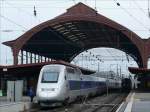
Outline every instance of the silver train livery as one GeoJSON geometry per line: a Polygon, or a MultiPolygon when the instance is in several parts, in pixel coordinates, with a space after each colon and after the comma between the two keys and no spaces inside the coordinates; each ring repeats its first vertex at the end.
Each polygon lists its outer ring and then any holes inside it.
{"type": "Polygon", "coordinates": [[[109,79],[103,78],[98,76],[98,73],[95,73],[91,75],[83,75],[81,71],[78,67],[71,67],[66,65],[58,64],[52,64],[50,65],[46,65],[41,69],[39,77],[37,86],[37,90],[36,94],[38,102],[41,104],[46,104],[59,102],[64,103],[69,103],[73,101],[79,97],[85,97],[90,95],[92,96],[106,91],[106,88],[121,88],[121,81],[119,80],[109,79]]]}

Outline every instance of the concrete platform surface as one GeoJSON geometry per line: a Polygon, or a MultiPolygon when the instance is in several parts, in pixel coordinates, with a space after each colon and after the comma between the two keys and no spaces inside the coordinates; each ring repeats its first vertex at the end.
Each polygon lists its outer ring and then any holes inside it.
{"type": "Polygon", "coordinates": [[[31,108],[31,103],[29,102],[15,102],[13,103],[6,103],[2,105],[1,103],[0,108],[0,112],[19,112],[27,110],[31,108]]]}
{"type": "Polygon", "coordinates": [[[134,96],[134,100],[132,106],[132,112],[150,112],[150,93],[136,93],[134,96]]]}
{"type": "MultiPolygon", "coordinates": [[[[0,112],[19,112],[30,109],[33,105],[34,104],[30,102],[30,97],[26,96],[22,97],[22,100],[19,102],[13,102],[8,100],[7,97],[0,97],[0,112]]],[[[34,98],[34,103],[36,100],[36,98],[34,98]]]]}
{"type": "Polygon", "coordinates": [[[138,92],[131,92],[126,99],[118,109],[116,112],[150,112],[150,93],[138,92]]]}

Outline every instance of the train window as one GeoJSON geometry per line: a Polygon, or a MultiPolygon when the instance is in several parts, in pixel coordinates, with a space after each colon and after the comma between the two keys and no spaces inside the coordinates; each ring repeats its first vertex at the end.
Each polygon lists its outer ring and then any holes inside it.
{"type": "Polygon", "coordinates": [[[56,83],[58,81],[59,73],[57,72],[44,72],[42,76],[42,83],[56,83]]]}
{"type": "Polygon", "coordinates": [[[67,70],[67,78],[68,80],[72,80],[75,72],[73,68],[69,68],[69,67],[65,70],[67,70]]]}
{"type": "Polygon", "coordinates": [[[65,80],[67,80],[66,74],[64,77],[65,80]]]}
{"type": "Polygon", "coordinates": [[[67,72],[73,74],[75,73],[74,69],[70,68],[67,68],[67,72]]]}

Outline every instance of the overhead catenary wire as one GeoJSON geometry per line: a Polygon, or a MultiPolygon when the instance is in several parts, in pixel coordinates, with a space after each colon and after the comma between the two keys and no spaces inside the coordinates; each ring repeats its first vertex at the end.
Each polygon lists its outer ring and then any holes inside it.
{"type": "MultiPolygon", "coordinates": [[[[105,56],[107,55],[103,56],[105,55],[99,57],[101,57],[101,60],[105,61],[114,61],[114,59],[112,56],[107,56],[109,55],[105,56]]],[[[127,61],[127,57],[124,56],[124,58],[122,54],[122,56],[115,56],[117,59],[115,61],[122,61],[120,62],[124,61],[127,61]]],[[[79,58],[82,58],[82,55],[86,61],[87,59],[86,58],[91,56],[89,55],[88,56],[83,53],[82,52],[81,56],[78,57],[78,61],[79,60],[81,60],[79,58]]],[[[130,61],[134,61],[134,59],[128,56],[128,58],[130,61]]],[[[99,59],[95,57],[94,58],[92,54],[92,56],[93,58],[91,60],[93,61],[97,59],[99,59]]],[[[98,55],[94,55],[98,57],[100,56],[98,55]]],[[[101,62],[103,61],[99,61],[101,62]]]]}
{"type": "MultiPolygon", "coordinates": [[[[115,65],[117,65],[117,73],[119,73],[119,69],[118,66],[120,66],[120,70],[122,68],[120,64],[120,62],[126,61],[127,62],[126,54],[124,55],[124,59],[122,54],[122,56],[116,55],[118,56],[113,56],[114,54],[112,55],[112,52],[108,54],[111,54],[110,56],[106,55],[108,56],[105,55],[96,55],[94,51],[94,54],[92,51],[88,50],[84,51],[87,53],[83,53],[78,56],[79,57],[74,59],[76,60],[74,60],[77,65],[78,63],[81,67],[81,64],[83,67],[83,62],[84,60],[84,64],[87,68],[91,65],[93,65],[96,67],[93,69],[97,69],[99,72],[99,65],[100,63],[98,62],[103,62],[100,60],[106,61],[106,64],[108,60],[110,63],[110,61],[114,62],[114,60],[116,64],[112,64],[115,65]],[[89,53],[89,55],[85,54],[88,53],[89,53]],[[98,57],[100,56],[100,58],[98,57]]],[[[134,59],[133,59],[130,57],[127,57],[132,59],[129,61],[133,63],[134,61],[135,63],[134,59]]],[[[91,67],[90,69],[92,69],[91,67]]]]}
{"type": "Polygon", "coordinates": [[[33,16],[33,15],[32,14],[32,16],[33,16]]]}
{"type": "MultiPolygon", "coordinates": [[[[14,6],[14,4],[7,2],[9,1],[4,1],[6,4],[10,6],[10,8],[14,8],[18,10],[19,11],[23,12],[29,15],[29,16],[33,16],[33,15],[25,10],[22,9],[22,8],[14,6]]],[[[5,7],[8,8],[8,6],[5,7]]],[[[23,5],[23,7],[24,7],[24,6],[23,5]]]]}
{"type": "Polygon", "coordinates": [[[146,12],[142,9],[144,8],[141,8],[139,4],[134,0],[132,0],[139,9],[145,16],[146,14],[146,12]]]}
{"type": "MultiPolygon", "coordinates": [[[[144,15],[148,15],[149,20],[150,18],[150,13],[149,4],[149,0],[148,1],[148,14],[145,14],[147,13],[143,10],[144,9],[140,7],[138,3],[134,0],[133,1],[137,6],[144,15]]],[[[150,33],[150,28],[148,30],[150,33]]]]}
{"type": "MultiPolygon", "coordinates": [[[[48,5],[46,6],[38,6],[38,8],[50,8],[48,7],[53,8],[67,8],[64,6],[52,6],[48,5]]],[[[101,9],[99,10],[118,10],[118,9],[111,7],[103,7],[97,6],[96,7],[101,9]]],[[[25,12],[25,10],[21,9],[23,8],[31,8],[34,6],[28,6],[24,5],[22,6],[13,6],[14,9],[15,8],[16,8],[20,9],[25,12]]],[[[132,10],[136,10],[140,8],[136,8],[128,7],[128,9],[132,10]]],[[[147,10],[147,8],[143,8],[142,10],[146,12],[147,10]]],[[[5,8],[12,8],[12,7],[10,6],[5,6],[5,8]]],[[[33,14],[30,14],[30,13],[26,11],[26,14],[27,13],[31,15],[33,14]]],[[[3,7],[4,7],[4,6],[3,5],[3,7]]]]}
{"type": "MultiPolygon", "coordinates": [[[[108,49],[105,50],[111,55],[109,56],[112,56],[116,62],[118,61],[117,60],[108,49]]],[[[117,63],[117,64],[118,64],[119,63],[117,63]]]]}
{"type": "MultiPolygon", "coordinates": [[[[12,20],[7,17],[3,16],[0,12],[0,17],[4,19],[5,20],[9,21],[10,23],[14,23],[13,24],[22,28],[25,30],[29,30],[27,28],[23,26],[12,20]]],[[[7,2],[7,4],[12,6],[13,5],[7,2]]],[[[5,2],[6,2],[6,1],[5,0],[5,2]]],[[[8,30],[7,29],[7,31],[8,31],[8,30]]]]}
{"type": "Polygon", "coordinates": [[[125,12],[133,19],[136,21],[142,26],[146,29],[149,30],[149,28],[139,20],[135,17],[128,11],[123,7],[121,5],[117,0],[113,0],[117,5],[118,6],[125,12]]]}
{"type": "Polygon", "coordinates": [[[27,28],[23,26],[12,20],[0,14],[0,17],[10,22],[10,23],[14,23],[13,24],[22,28],[25,30],[29,30],[27,28]]]}
{"type": "MultiPolygon", "coordinates": [[[[11,23],[15,24],[15,25],[20,27],[24,29],[25,30],[20,30],[20,31],[24,32],[28,30],[27,28],[20,24],[19,24],[16,22],[12,20],[7,17],[6,17],[1,14],[0,13],[0,17],[10,22],[11,23]]],[[[5,3],[12,7],[17,9],[18,11],[22,11],[27,13],[25,14],[27,14],[33,17],[34,16],[29,13],[20,8],[16,7],[12,4],[6,1],[5,2],[5,3]]],[[[16,30],[12,29],[14,30],[9,29],[9,31],[7,28],[6,30],[2,30],[0,31],[6,32],[19,31],[19,30],[16,30]]],[[[33,13],[36,14],[36,12],[33,13]]],[[[40,20],[37,21],[40,22],[40,20]]]]}
{"type": "MultiPolygon", "coordinates": [[[[11,7],[16,9],[20,12],[24,12],[25,13],[31,17],[33,17],[33,15],[25,10],[19,7],[14,6],[14,4],[7,1],[4,1],[5,3],[11,7]]],[[[36,16],[37,15],[37,11],[35,9],[35,5],[34,8],[34,16],[36,16]]],[[[36,18],[38,21],[39,23],[40,21],[40,19],[36,17],[36,18]]]]}
{"type": "MultiPolygon", "coordinates": [[[[135,4],[139,9],[142,13],[148,17],[148,19],[150,19],[150,11],[149,11],[149,0],[148,0],[148,14],[146,12],[147,9],[145,10],[144,9],[140,7],[140,5],[135,0],[132,1],[135,3],[135,4]],[[148,16],[147,15],[148,15],[148,16]]],[[[150,28],[149,31],[150,31],[150,28]]]]}

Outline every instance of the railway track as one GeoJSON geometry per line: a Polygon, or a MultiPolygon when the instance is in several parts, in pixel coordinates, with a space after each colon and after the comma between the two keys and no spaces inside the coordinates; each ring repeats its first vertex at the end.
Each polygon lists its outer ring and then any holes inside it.
{"type": "Polygon", "coordinates": [[[112,93],[107,96],[106,94],[92,98],[89,98],[83,101],[77,102],[70,104],[66,106],[58,106],[46,108],[37,107],[37,108],[26,111],[24,112],[115,112],[115,111],[118,107],[120,103],[124,100],[127,95],[128,94],[122,93],[112,93]]]}
{"type": "Polygon", "coordinates": [[[91,100],[89,103],[83,104],[83,107],[75,111],[72,112],[114,112],[118,106],[122,101],[126,95],[122,94],[111,94],[113,95],[109,95],[108,98],[106,95],[106,98],[101,99],[97,100],[99,99],[95,99],[98,101],[94,102],[96,101],[92,102],[94,101],[91,102],[91,100]]]}

